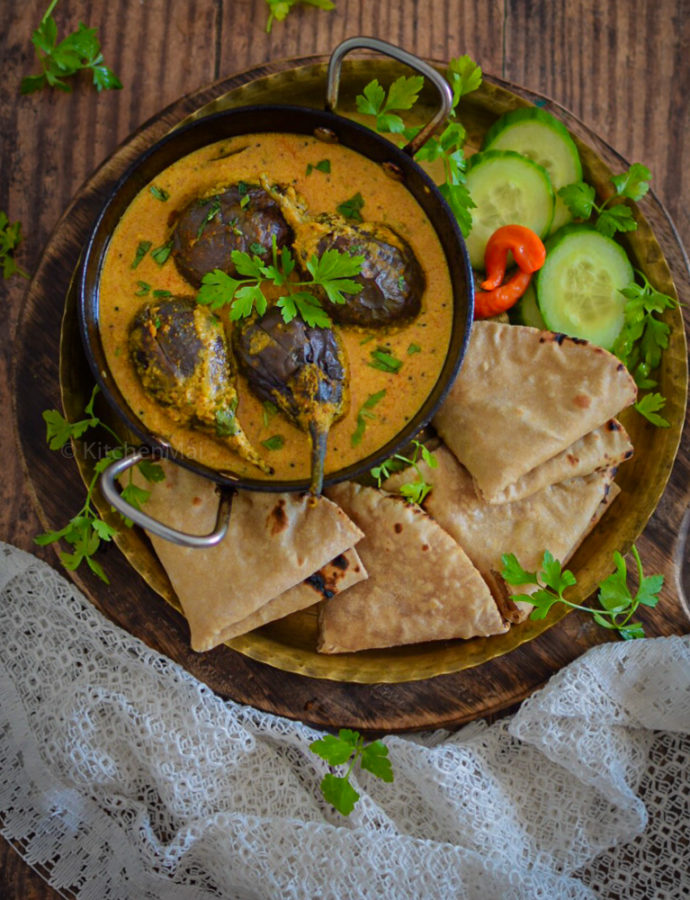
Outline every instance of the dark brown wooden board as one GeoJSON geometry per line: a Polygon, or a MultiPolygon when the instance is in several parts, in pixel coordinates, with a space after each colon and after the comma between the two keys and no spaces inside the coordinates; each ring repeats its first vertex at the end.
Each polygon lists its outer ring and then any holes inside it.
{"type": "MultiPolygon", "coordinates": [[[[224,646],[202,655],[189,650],[186,622],[146,585],[114,546],[103,552],[101,560],[111,582],[107,587],[85,571],[72,576],[98,608],[137,637],[174,659],[222,696],[325,727],[354,727],[362,730],[387,732],[456,725],[479,716],[491,715],[519,701],[555,671],[589,647],[607,638],[607,632],[573,614],[538,638],[504,656],[459,673],[401,684],[354,684],[310,678],[286,672],[252,660],[224,646]]],[[[265,67],[239,75],[180,101],[156,117],[122,146],[81,190],[52,235],[33,283],[20,329],[20,354],[15,387],[19,432],[29,477],[47,527],[59,527],[73,514],[83,490],[73,462],[50,453],[42,442],[41,411],[55,404],[59,334],[65,295],[91,224],[108,191],[134,157],[189,113],[216,96],[267,73],[314,62],[309,59],[265,67]]],[[[647,617],[650,635],[687,631],[689,622],[671,584],[662,601],[661,612],[647,617]]],[[[657,543],[668,569],[673,542],[667,532],[679,529],[681,506],[687,499],[687,480],[678,468],[678,502],[654,519],[662,539],[657,543]]],[[[669,225],[662,211],[652,202],[645,211],[662,232],[669,225]]],[[[91,380],[83,359],[70,368],[67,380],[91,380]]],[[[662,245],[672,256],[675,246],[669,235],[661,234],[662,245]]],[[[665,495],[666,505],[674,493],[675,478],[665,495]]],[[[603,155],[612,152],[602,144],[597,148],[603,155]]]]}

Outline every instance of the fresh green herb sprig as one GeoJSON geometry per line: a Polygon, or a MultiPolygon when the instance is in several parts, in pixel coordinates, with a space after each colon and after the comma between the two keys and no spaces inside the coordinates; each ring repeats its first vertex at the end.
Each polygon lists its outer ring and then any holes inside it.
{"type": "MultiPolygon", "coordinates": [[[[464,147],[467,132],[457,117],[456,109],[462,97],[478,88],[482,80],[482,70],[467,54],[450,61],[446,75],[453,90],[453,101],[450,121],[440,135],[430,137],[414,158],[420,162],[441,160],[445,178],[438,188],[451,208],[464,235],[468,236],[472,225],[471,209],[475,207],[466,186],[464,147]]],[[[382,133],[400,134],[408,141],[419,133],[419,128],[406,128],[403,120],[396,111],[410,110],[417,101],[424,82],[423,76],[401,76],[392,83],[387,92],[376,79],[367,84],[356,100],[357,108],[361,114],[375,117],[375,129],[382,133]]]]}
{"type": "Polygon", "coordinates": [[[58,0],[52,0],[38,27],[31,36],[42,70],[41,74],[24,77],[19,88],[22,94],[28,94],[41,89],[46,86],[54,87],[66,92],[72,92],[72,86],[65,80],[84,70],[91,70],[93,83],[99,93],[104,89],[121,89],[122,85],[117,76],[105,65],[96,29],[88,28],[81,22],[76,31],[66,37],[58,44],[57,39],[57,25],[52,15],[58,0]]]}
{"type": "MultiPolygon", "coordinates": [[[[626,366],[633,376],[638,387],[643,390],[649,390],[657,386],[657,381],[650,377],[661,361],[662,353],[668,346],[670,327],[654,314],[662,314],[664,310],[676,308],[678,304],[673,297],[655,290],[643,272],[637,271],[642,283],[632,282],[620,291],[626,298],[623,327],[614,344],[613,351],[626,366]]],[[[635,409],[657,427],[669,427],[669,422],[657,413],[664,407],[666,400],[660,393],[648,393],[635,403],[635,409]]]]}
{"type": "Polygon", "coordinates": [[[649,191],[650,170],[641,163],[634,163],[627,171],[610,179],[615,192],[600,204],[595,203],[595,190],[593,186],[583,181],[567,185],[559,189],[558,194],[565,202],[576,219],[588,220],[595,213],[594,228],[606,236],[611,237],[617,232],[629,232],[637,229],[637,223],[634,218],[632,209],[624,203],[609,204],[614,200],[639,200],[649,191]]]}
{"type": "Polygon", "coordinates": [[[399,471],[407,466],[412,466],[416,472],[417,477],[414,481],[403,483],[398,489],[400,494],[408,501],[421,505],[431,491],[433,486],[426,482],[419,466],[420,455],[429,468],[437,468],[438,462],[433,453],[423,444],[417,440],[412,441],[414,449],[411,457],[407,457],[401,454],[395,454],[387,460],[370,470],[370,474],[377,480],[378,488],[382,486],[383,481],[395,472],[399,471]]]}
{"type": "MultiPolygon", "coordinates": [[[[100,474],[113,462],[123,457],[125,450],[117,434],[94,414],[94,403],[99,389],[96,385],[84,410],[86,418],[73,423],[66,420],[58,410],[45,410],[42,415],[46,425],[46,439],[51,450],[61,450],[68,441],[81,438],[90,428],[102,427],[117,441],[117,446],[109,450],[94,466],[94,473],[87,487],[86,499],[82,507],[63,529],[43,533],[33,538],[36,544],[44,546],[63,539],[74,548],[71,553],[62,551],[59,555],[62,563],[70,571],[76,570],[83,561],[104,583],[110,583],[101,565],[93,558],[102,542],[110,542],[116,533],[115,529],[100,518],[93,504],[93,493],[100,474]]],[[[130,471],[130,482],[122,489],[122,496],[137,509],[148,499],[150,492],[132,483],[130,471]]],[[[161,466],[148,460],[143,460],[137,465],[141,473],[151,484],[164,479],[164,472],[161,466]]],[[[123,517],[124,523],[131,528],[132,521],[123,517]]]]}
{"type": "Polygon", "coordinates": [[[536,620],[544,619],[554,605],[558,602],[590,614],[598,624],[607,629],[617,631],[623,639],[632,639],[644,637],[644,630],[641,623],[631,620],[640,605],[655,607],[664,580],[662,575],[645,576],[637,549],[633,544],[632,551],[637,567],[638,589],[633,597],[627,583],[627,570],[624,558],[617,550],[614,554],[615,571],[600,584],[598,596],[599,608],[578,605],[564,597],[564,591],[576,584],[576,578],[570,570],[563,570],[561,564],[548,550],[544,553],[541,572],[527,572],[520,564],[514,554],[504,554],[502,576],[509,585],[535,584],[540,588],[531,595],[513,595],[513,601],[528,601],[535,606],[529,618],[536,620]]]}
{"type": "Polygon", "coordinates": [[[250,316],[255,309],[262,316],[269,304],[262,288],[266,281],[287,291],[276,301],[284,320],[287,324],[298,315],[309,325],[315,327],[330,327],[331,321],[314,288],[320,288],[331,303],[342,304],[346,302],[346,294],[355,294],[361,292],[361,285],[351,279],[361,271],[364,256],[351,256],[334,249],[326,250],[319,258],[315,255],[305,264],[312,280],[302,281],[291,279],[296,263],[288,247],[283,247],[278,255],[274,239],[272,251],[272,264],[267,265],[260,257],[240,251],[232,251],[231,258],[241,279],[236,279],[217,269],[205,275],[196,300],[216,311],[229,304],[231,321],[250,316]]]}
{"type": "Polygon", "coordinates": [[[351,813],[360,796],[348,779],[357,765],[388,783],[394,782],[394,775],[387,748],[383,741],[377,740],[367,743],[358,731],[347,729],[340,729],[337,736],[328,734],[310,743],[310,749],[332,766],[348,765],[345,775],[340,776],[331,772],[324,776],[320,785],[324,799],[345,817],[351,813]]]}
{"type": "Polygon", "coordinates": [[[335,3],[330,0],[266,0],[269,9],[269,13],[266,25],[266,33],[270,33],[274,21],[283,21],[295,5],[302,4],[315,7],[328,11],[335,9],[335,3]]]}
{"type": "Polygon", "coordinates": [[[30,275],[18,265],[14,257],[14,252],[18,247],[22,240],[21,229],[21,223],[17,221],[11,224],[7,215],[4,211],[0,211],[0,263],[2,267],[3,278],[7,279],[15,274],[28,279],[30,275]]]}
{"type": "Polygon", "coordinates": [[[375,117],[375,127],[378,132],[383,133],[403,134],[405,130],[405,122],[396,112],[410,110],[417,101],[420,92],[424,85],[424,77],[420,75],[414,76],[400,76],[390,85],[387,91],[383,88],[377,79],[373,79],[363,88],[363,92],[355,98],[357,109],[360,114],[375,117]]]}

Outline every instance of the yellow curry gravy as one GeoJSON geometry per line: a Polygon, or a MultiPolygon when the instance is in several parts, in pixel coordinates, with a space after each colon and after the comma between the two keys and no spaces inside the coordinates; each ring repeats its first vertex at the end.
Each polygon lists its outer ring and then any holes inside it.
{"type": "MultiPolygon", "coordinates": [[[[450,337],[453,310],[451,283],[441,244],[423,211],[405,187],[382,174],[379,165],[345,147],[326,144],[308,136],[277,133],[239,136],[204,147],[171,165],[134,199],[118,224],[108,248],[101,275],[99,305],[102,341],[110,370],[131,409],[150,432],[167,440],[177,451],[212,468],[233,472],[242,477],[267,478],[255,467],[243,461],[220,440],[203,431],[178,425],[143,390],[128,353],[128,328],[139,307],[152,299],[153,290],[193,296],[195,289],[180,275],[171,256],[160,266],[150,252],[168,243],[175,215],[193,199],[232,182],[257,180],[263,172],[276,183],[291,184],[305,199],[312,215],[332,211],[359,191],[364,201],[361,213],[363,220],[384,222],[408,240],[426,275],[426,288],[419,317],[405,326],[380,330],[338,325],[349,362],[349,406],[345,416],[334,424],[329,435],[325,474],[349,465],[377,450],[395,435],[418,410],[439,378],[450,337]],[[372,351],[382,347],[403,363],[397,374],[371,367],[372,351]],[[150,242],[151,250],[133,266],[141,242],[150,242]],[[330,173],[315,168],[324,158],[330,160],[330,173]],[[368,399],[384,391],[379,400],[365,408],[368,399]]],[[[271,415],[238,375],[240,399],[237,416],[249,440],[273,468],[276,480],[308,479],[310,474],[310,438],[278,413],[271,415]]],[[[226,329],[233,327],[225,315],[226,329]]]]}

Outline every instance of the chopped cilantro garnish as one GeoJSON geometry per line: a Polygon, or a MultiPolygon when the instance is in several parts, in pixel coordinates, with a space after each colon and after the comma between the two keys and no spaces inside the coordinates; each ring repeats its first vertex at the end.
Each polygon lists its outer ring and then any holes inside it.
{"type": "Polygon", "coordinates": [[[374,368],[391,373],[398,373],[404,363],[395,357],[382,347],[378,347],[377,349],[370,352],[371,358],[369,365],[374,368]]]}
{"type": "Polygon", "coordinates": [[[263,446],[267,449],[271,451],[282,449],[283,445],[284,447],[285,440],[283,436],[279,434],[275,434],[261,442],[263,446]]]}
{"type": "Polygon", "coordinates": [[[336,209],[339,214],[345,218],[354,221],[363,221],[360,212],[364,205],[364,200],[360,192],[358,192],[347,200],[338,205],[336,209]]]}
{"type": "Polygon", "coordinates": [[[136,269],[153,245],[151,241],[141,241],[138,245],[134,258],[131,265],[131,269],[136,269]]]}
{"type": "Polygon", "coordinates": [[[167,202],[171,196],[167,190],[160,188],[155,185],[151,185],[150,190],[151,194],[157,199],[162,202],[167,202]]]}

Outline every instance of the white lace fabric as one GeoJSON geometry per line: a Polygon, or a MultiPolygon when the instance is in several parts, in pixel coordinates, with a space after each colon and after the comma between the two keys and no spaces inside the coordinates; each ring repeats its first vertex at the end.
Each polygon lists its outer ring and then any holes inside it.
{"type": "Polygon", "coordinates": [[[353,779],[361,798],[350,817],[342,817],[324,802],[318,784],[329,767],[308,749],[318,732],[310,727],[220,699],[183,669],[109,622],[60,574],[25,552],[0,543],[0,820],[3,834],[58,892],[88,900],[235,898],[256,900],[386,898],[502,898],[624,898],[628,900],[690,897],[690,636],[613,643],[592,649],[524,703],[514,717],[489,726],[479,721],[458,732],[386,737],[396,781],[386,784],[365,772],[353,779]]]}

